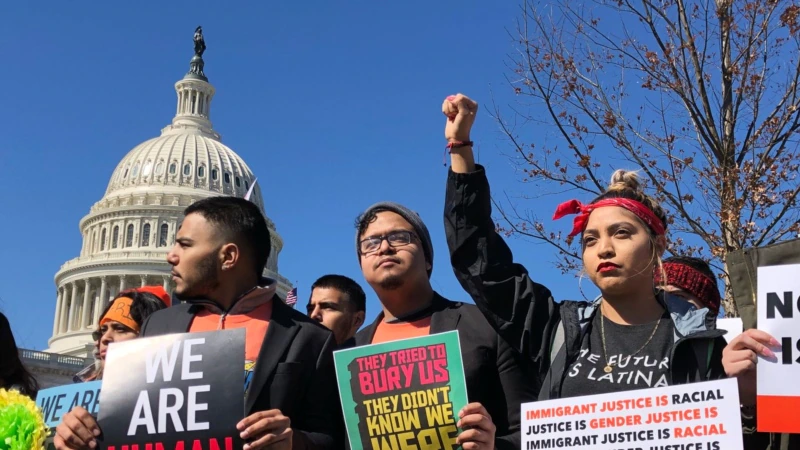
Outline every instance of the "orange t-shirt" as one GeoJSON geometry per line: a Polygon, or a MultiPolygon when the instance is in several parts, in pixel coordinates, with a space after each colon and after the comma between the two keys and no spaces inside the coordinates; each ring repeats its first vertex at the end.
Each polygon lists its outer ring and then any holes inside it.
{"type": "Polygon", "coordinates": [[[389,323],[382,321],[379,323],[372,339],[372,344],[375,344],[409,338],[425,336],[430,335],[430,330],[431,316],[430,316],[411,322],[403,322],[389,323]]]}
{"type": "Polygon", "coordinates": [[[190,326],[189,332],[202,332],[229,329],[245,328],[246,335],[245,342],[245,360],[250,361],[256,361],[260,352],[262,344],[267,332],[272,311],[272,301],[269,301],[244,314],[234,314],[228,315],[222,320],[221,315],[205,309],[195,315],[190,326]]]}

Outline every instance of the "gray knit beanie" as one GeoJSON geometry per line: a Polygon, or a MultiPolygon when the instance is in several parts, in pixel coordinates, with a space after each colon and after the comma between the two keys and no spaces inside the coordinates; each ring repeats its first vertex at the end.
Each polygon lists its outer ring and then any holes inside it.
{"type": "Polygon", "coordinates": [[[367,209],[359,216],[357,225],[356,236],[356,248],[360,263],[360,247],[359,247],[361,222],[367,217],[374,213],[386,211],[394,212],[404,218],[411,225],[422,244],[423,252],[426,260],[431,266],[431,270],[427,270],[429,278],[432,272],[433,260],[433,252],[432,241],[428,230],[418,213],[411,210],[402,205],[392,202],[378,202],[367,209]]]}

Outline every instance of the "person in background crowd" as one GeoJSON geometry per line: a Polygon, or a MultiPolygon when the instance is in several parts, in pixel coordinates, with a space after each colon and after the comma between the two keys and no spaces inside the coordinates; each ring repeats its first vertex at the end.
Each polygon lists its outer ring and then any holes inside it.
{"type": "Polygon", "coordinates": [[[35,400],[39,387],[38,382],[23,364],[7,317],[2,313],[0,313],[0,388],[11,390],[15,390],[35,400]]]}
{"type": "Polygon", "coordinates": [[[446,98],[441,108],[446,117],[445,134],[451,154],[451,168],[448,175],[444,216],[445,228],[453,268],[459,281],[498,332],[534,365],[538,377],[530,383],[541,387],[539,400],[573,397],[711,380],[725,377],[722,365],[723,332],[715,329],[715,315],[707,309],[696,309],[683,300],[655,289],[653,275],[666,248],[667,217],[658,203],[643,192],[636,173],[619,170],[613,174],[610,186],[587,206],[574,199],[558,206],[554,219],[577,213],[569,237],[579,237],[584,271],[601,292],[600,298],[593,302],[565,301],[556,304],[549,289],[533,280],[536,274],[515,262],[511,251],[497,231],[491,215],[491,196],[485,169],[474,161],[470,131],[478,109],[477,103],[462,94],[446,98]]]}
{"type": "Polygon", "coordinates": [[[492,328],[475,306],[448,300],[433,290],[430,282],[433,260],[433,249],[428,229],[416,213],[397,203],[383,202],[371,206],[357,219],[356,250],[365,279],[375,291],[382,305],[382,310],[373,323],[356,334],[356,345],[368,345],[455,330],[459,332],[468,397],[472,402],[460,411],[458,426],[464,430],[456,439],[464,449],[520,449],[520,404],[535,400],[536,393],[526,374],[520,356],[492,328]]]}
{"type": "Polygon", "coordinates": [[[320,323],[333,332],[339,349],[352,347],[355,343],[354,336],[365,320],[366,296],[360,285],[348,277],[342,275],[331,274],[320,277],[312,284],[310,297],[307,307],[308,316],[320,323]]]}
{"type": "MultiPolygon", "coordinates": [[[[246,200],[233,197],[212,197],[197,201],[184,210],[185,217],[177,233],[176,242],[167,257],[176,286],[174,296],[183,300],[182,304],[154,313],[143,324],[140,336],[145,337],[174,333],[214,331],[220,329],[244,328],[246,332],[245,369],[256,368],[246,377],[244,389],[246,417],[236,425],[245,441],[244,450],[265,449],[327,449],[341,447],[343,422],[339,405],[332,357],[335,341],[331,332],[286,304],[276,294],[276,281],[261,277],[270,253],[270,234],[264,217],[256,205],[246,200]],[[258,358],[265,362],[256,365],[258,358]]],[[[86,449],[101,432],[96,422],[85,410],[76,408],[65,416],[58,428],[55,443],[57,449],[86,449]]]]}
{"type": "Polygon", "coordinates": [[[654,282],[666,292],[684,299],[698,308],[707,308],[716,315],[719,313],[721,298],[718,287],[717,279],[707,262],[699,258],[680,256],[675,256],[663,260],[662,269],[656,268],[654,282]]]}
{"type": "Polygon", "coordinates": [[[129,290],[119,293],[106,307],[102,314],[97,329],[92,335],[96,347],[95,352],[96,363],[84,369],[75,376],[74,381],[83,382],[101,380],[106,354],[110,343],[127,341],[138,337],[143,323],[151,314],[171,305],[170,295],[161,286],[146,286],[141,288],[129,290]]]}

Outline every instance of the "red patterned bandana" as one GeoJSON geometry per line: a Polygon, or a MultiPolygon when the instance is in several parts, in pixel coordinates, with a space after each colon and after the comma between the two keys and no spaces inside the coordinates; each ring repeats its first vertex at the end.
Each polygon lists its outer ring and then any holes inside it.
{"type": "Polygon", "coordinates": [[[657,285],[672,285],[692,294],[706,307],[715,312],[719,310],[721,301],[721,297],[715,282],[705,274],[685,264],[673,263],[666,263],[662,265],[667,279],[663,281],[661,270],[655,269],[654,280],[657,285]]]}
{"type": "Polygon", "coordinates": [[[638,201],[624,198],[609,198],[587,205],[582,204],[579,200],[570,200],[559,205],[553,217],[553,221],[559,219],[567,215],[574,214],[578,214],[573,223],[573,229],[568,236],[572,237],[583,232],[587,225],[589,216],[592,211],[601,207],[612,206],[622,207],[633,213],[646,224],[657,235],[661,235],[665,234],[665,227],[661,220],[655,215],[650,208],[638,201]]]}

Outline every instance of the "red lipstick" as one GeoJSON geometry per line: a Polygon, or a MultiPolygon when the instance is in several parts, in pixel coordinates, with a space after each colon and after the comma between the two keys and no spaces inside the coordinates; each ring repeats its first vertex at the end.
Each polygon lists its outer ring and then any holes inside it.
{"type": "Polygon", "coordinates": [[[616,264],[609,262],[606,262],[599,264],[596,271],[601,273],[610,271],[615,270],[620,268],[620,266],[616,264]]]}

